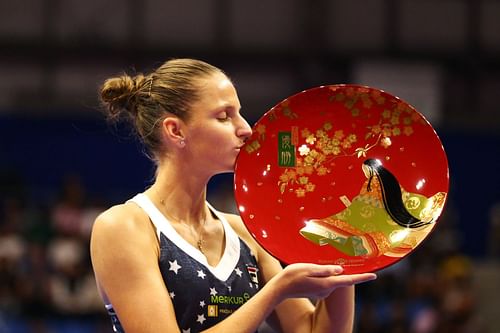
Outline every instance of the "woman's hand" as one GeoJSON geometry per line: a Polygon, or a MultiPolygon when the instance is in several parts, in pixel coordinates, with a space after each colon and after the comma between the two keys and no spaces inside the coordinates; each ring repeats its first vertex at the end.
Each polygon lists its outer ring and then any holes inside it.
{"type": "Polygon", "coordinates": [[[297,264],[292,264],[287,267],[273,279],[275,284],[275,288],[278,288],[282,300],[289,298],[311,298],[320,299],[329,296],[334,290],[338,288],[350,286],[375,279],[376,275],[372,273],[367,273],[347,275],[341,275],[344,269],[340,266],[334,265],[321,265],[302,263],[297,264]]]}
{"type": "Polygon", "coordinates": [[[228,219],[241,238],[248,244],[256,256],[259,266],[259,279],[263,285],[262,289],[251,299],[225,321],[235,321],[236,331],[242,331],[241,325],[242,321],[249,323],[249,318],[257,319],[257,314],[268,319],[268,323],[278,331],[299,333],[308,332],[320,333],[329,332],[352,332],[354,313],[354,285],[375,279],[376,275],[372,273],[345,275],[341,266],[333,265],[320,265],[304,263],[292,264],[283,269],[279,261],[272,256],[259,245],[248,231],[239,217],[234,215],[227,215],[228,219]],[[319,300],[314,305],[309,299],[319,300]]]}

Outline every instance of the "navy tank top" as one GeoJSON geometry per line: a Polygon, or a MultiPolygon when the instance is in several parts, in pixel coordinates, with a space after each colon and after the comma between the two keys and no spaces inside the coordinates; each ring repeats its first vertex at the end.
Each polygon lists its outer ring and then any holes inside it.
{"type": "MultiPolygon", "coordinates": [[[[252,297],[259,290],[258,271],[256,260],[250,249],[238,236],[228,223],[224,216],[207,203],[210,209],[223,225],[225,236],[225,247],[223,255],[219,263],[214,267],[209,265],[203,254],[179,235],[170,223],[145,194],[141,193],[130,200],[140,206],[149,216],[156,229],[160,247],[159,267],[175,310],[176,319],[182,333],[196,333],[213,326],[227,317],[252,297]]],[[[111,318],[114,332],[125,333],[111,303],[105,305],[111,318]]]]}

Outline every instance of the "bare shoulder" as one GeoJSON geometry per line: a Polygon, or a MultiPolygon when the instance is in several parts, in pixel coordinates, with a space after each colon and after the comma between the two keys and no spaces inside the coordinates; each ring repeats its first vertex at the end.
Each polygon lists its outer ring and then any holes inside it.
{"type": "Polygon", "coordinates": [[[106,210],[99,215],[96,220],[96,225],[98,226],[115,227],[119,226],[123,227],[125,223],[125,225],[132,226],[136,223],[132,222],[135,221],[140,220],[146,216],[145,212],[139,207],[133,203],[125,203],[123,204],[115,205],[106,210]]]}
{"type": "Polygon", "coordinates": [[[91,254],[93,259],[100,258],[106,253],[125,253],[121,251],[133,251],[137,253],[142,250],[149,251],[156,251],[157,243],[154,228],[145,212],[134,203],[126,203],[118,205],[112,207],[100,214],[96,219],[92,229],[91,238],[91,254]]]}
{"type": "Polygon", "coordinates": [[[124,204],[116,205],[103,212],[97,217],[93,226],[92,236],[110,233],[113,235],[142,232],[147,230],[150,223],[148,223],[148,218],[145,212],[136,205],[132,203],[126,203],[124,204]]]}
{"type": "Polygon", "coordinates": [[[91,237],[90,248],[93,270],[103,298],[111,302],[126,332],[166,332],[179,331],[175,321],[175,313],[158,265],[159,253],[158,239],[155,230],[146,213],[133,202],[112,207],[98,216],[94,224],[91,237]]]}

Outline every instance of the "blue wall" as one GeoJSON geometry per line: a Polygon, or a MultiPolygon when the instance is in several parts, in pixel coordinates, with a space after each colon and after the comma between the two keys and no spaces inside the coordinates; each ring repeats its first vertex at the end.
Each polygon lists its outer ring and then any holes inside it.
{"type": "MultiPolygon", "coordinates": [[[[154,171],[153,165],[141,151],[141,146],[123,126],[112,127],[101,117],[76,118],[23,116],[10,117],[2,116],[0,120],[0,164],[2,192],[6,190],[5,184],[14,182],[17,175],[28,191],[29,197],[33,200],[50,200],[57,192],[64,176],[68,174],[78,174],[83,181],[89,195],[112,203],[123,201],[135,193],[143,190],[151,182],[154,171]]],[[[458,224],[464,240],[462,247],[467,254],[478,256],[484,255],[486,250],[486,242],[489,225],[489,210],[494,203],[500,200],[500,135],[492,133],[462,133],[443,130],[438,130],[449,159],[450,173],[450,181],[449,206],[457,209],[459,219],[458,224]]],[[[230,181],[230,177],[225,176],[218,179],[225,182],[230,181]]]]}

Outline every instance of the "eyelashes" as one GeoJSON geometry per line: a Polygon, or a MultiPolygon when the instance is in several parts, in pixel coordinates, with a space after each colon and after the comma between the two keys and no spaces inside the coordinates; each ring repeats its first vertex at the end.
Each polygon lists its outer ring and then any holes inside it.
{"type": "Polygon", "coordinates": [[[216,117],[218,121],[223,122],[225,122],[231,120],[230,112],[226,111],[221,111],[223,112],[218,113],[216,117]]]}
{"type": "Polygon", "coordinates": [[[221,115],[217,116],[217,120],[221,122],[225,122],[230,120],[231,118],[226,114],[221,115]]]}

